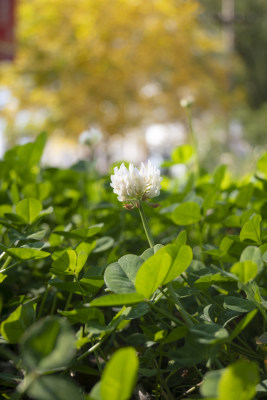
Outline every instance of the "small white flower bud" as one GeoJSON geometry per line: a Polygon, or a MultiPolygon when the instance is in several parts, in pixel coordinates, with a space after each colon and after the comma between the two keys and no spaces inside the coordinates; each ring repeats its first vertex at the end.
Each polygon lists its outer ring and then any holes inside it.
{"type": "Polygon", "coordinates": [[[191,96],[184,97],[186,98],[181,99],[180,104],[182,108],[186,108],[190,106],[194,103],[195,100],[193,96],[189,95],[191,96]]]}
{"type": "Polygon", "coordinates": [[[102,134],[100,130],[94,127],[93,126],[90,130],[86,130],[81,133],[79,137],[79,143],[83,145],[86,145],[91,146],[97,143],[101,140],[102,136],[102,134]]]}

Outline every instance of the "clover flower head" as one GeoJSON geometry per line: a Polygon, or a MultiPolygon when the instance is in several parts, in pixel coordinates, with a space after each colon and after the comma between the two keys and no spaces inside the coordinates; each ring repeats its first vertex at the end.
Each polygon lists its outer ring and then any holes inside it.
{"type": "Polygon", "coordinates": [[[111,186],[113,189],[114,193],[118,195],[118,200],[124,203],[125,207],[130,209],[139,206],[140,201],[144,201],[150,198],[157,197],[160,193],[160,183],[162,179],[160,176],[160,170],[155,167],[150,160],[146,164],[142,163],[140,169],[136,168],[133,164],[129,164],[129,170],[125,166],[123,162],[118,170],[116,166],[114,170],[114,175],[111,176],[111,186]]]}
{"type": "Polygon", "coordinates": [[[182,108],[186,108],[189,107],[194,103],[195,99],[192,95],[190,95],[181,99],[180,104],[182,108]]]}
{"type": "Polygon", "coordinates": [[[79,138],[79,143],[83,145],[87,145],[90,146],[94,145],[100,141],[102,137],[102,133],[98,128],[94,127],[93,127],[88,130],[83,131],[80,135],[79,138]]]}

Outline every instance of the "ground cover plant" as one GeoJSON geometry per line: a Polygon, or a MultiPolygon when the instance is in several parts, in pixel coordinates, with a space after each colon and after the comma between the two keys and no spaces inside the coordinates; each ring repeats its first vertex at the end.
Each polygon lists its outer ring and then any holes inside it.
{"type": "Polygon", "coordinates": [[[65,400],[190,399],[245,400],[267,398],[266,357],[266,314],[267,298],[266,279],[267,243],[267,153],[258,160],[254,174],[235,180],[224,165],[220,165],[210,174],[200,169],[193,147],[186,145],[174,149],[169,161],[163,163],[160,195],[151,201],[152,192],[147,192],[140,202],[128,203],[125,209],[112,191],[110,177],[114,172],[114,165],[107,176],[99,176],[92,162],[81,162],[66,170],[40,167],[40,161],[46,138],[42,133],[35,142],[11,148],[0,163],[0,280],[1,284],[0,393],[1,399],[65,400]],[[186,164],[188,173],[185,179],[171,178],[168,168],[179,163],[186,164]],[[154,200],[161,206],[155,207],[154,200]]]}

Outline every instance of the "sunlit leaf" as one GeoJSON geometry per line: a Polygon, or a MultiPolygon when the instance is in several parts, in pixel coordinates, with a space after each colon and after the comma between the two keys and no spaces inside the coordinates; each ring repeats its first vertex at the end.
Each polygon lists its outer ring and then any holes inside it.
{"type": "Polygon", "coordinates": [[[32,303],[27,303],[29,304],[21,305],[12,312],[7,319],[4,320],[1,324],[1,334],[8,342],[13,343],[17,343],[22,335],[30,325],[34,323],[35,319],[35,314],[36,304],[32,303]]]}
{"type": "Polygon", "coordinates": [[[16,207],[16,212],[19,217],[23,218],[26,223],[31,224],[35,221],[39,214],[42,210],[42,204],[39,200],[32,198],[26,198],[28,199],[24,199],[17,204],[16,207]]]}
{"type": "Polygon", "coordinates": [[[256,386],[259,382],[259,373],[257,365],[243,360],[239,360],[225,369],[223,372],[218,385],[218,396],[219,400],[234,400],[238,399],[243,400],[252,400],[256,393],[256,386]]]}
{"type": "Polygon", "coordinates": [[[50,253],[32,248],[20,247],[22,248],[12,248],[6,249],[6,253],[10,255],[12,257],[21,261],[22,260],[30,260],[46,258],[46,257],[50,256],[50,253]]]}
{"type": "Polygon", "coordinates": [[[182,163],[180,164],[186,163],[191,159],[194,153],[194,150],[192,146],[187,144],[178,147],[174,149],[171,156],[172,160],[176,163],[182,163]]]}
{"type": "Polygon", "coordinates": [[[172,264],[172,259],[171,255],[166,252],[165,248],[162,248],[153,256],[149,258],[145,261],[137,272],[135,284],[136,290],[146,298],[149,299],[151,296],[160,285],[162,285],[167,275],[172,264]]]}
{"type": "Polygon", "coordinates": [[[240,240],[242,241],[247,240],[251,240],[258,243],[261,239],[261,231],[260,224],[262,219],[260,215],[256,214],[251,217],[243,226],[240,233],[240,240]]]}
{"type": "Polygon", "coordinates": [[[198,204],[193,202],[186,202],[181,204],[174,210],[172,214],[172,218],[175,224],[180,225],[189,225],[194,224],[200,221],[201,219],[201,215],[200,208],[198,204]]]}
{"type": "Polygon", "coordinates": [[[232,266],[230,270],[233,274],[237,276],[239,280],[243,283],[246,283],[255,277],[258,273],[258,269],[257,264],[253,261],[241,261],[236,263],[232,266]]]}
{"type": "Polygon", "coordinates": [[[106,366],[102,376],[101,383],[100,391],[102,400],[129,400],[130,398],[136,381],[138,369],[138,364],[139,364],[135,349],[131,347],[121,349],[114,353],[110,360],[106,366]]]}
{"type": "Polygon", "coordinates": [[[126,305],[138,303],[144,301],[144,297],[141,294],[137,293],[128,293],[124,294],[113,294],[100,297],[97,298],[93,300],[90,304],[93,306],[101,306],[99,307],[105,306],[126,305]]]}

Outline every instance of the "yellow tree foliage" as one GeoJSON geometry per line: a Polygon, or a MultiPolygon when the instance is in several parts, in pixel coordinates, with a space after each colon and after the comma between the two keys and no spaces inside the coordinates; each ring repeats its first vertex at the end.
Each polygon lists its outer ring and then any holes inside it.
{"type": "Polygon", "coordinates": [[[219,56],[220,42],[207,32],[199,22],[201,10],[197,1],[193,0],[22,0],[18,1],[17,19],[17,57],[12,65],[2,65],[0,83],[10,88],[18,103],[7,107],[5,117],[11,121],[18,110],[29,110],[42,111],[41,117],[45,116],[48,132],[59,128],[67,134],[77,135],[92,125],[97,125],[108,134],[124,132],[128,127],[137,126],[142,123],[175,121],[181,112],[179,102],[182,96],[188,92],[193,93],[198,100],[199,105],[216,104],[219,94],[225,90],[225,73],[219,56]]]}

